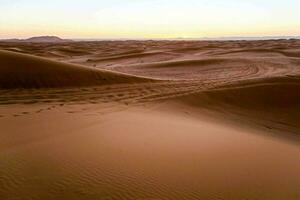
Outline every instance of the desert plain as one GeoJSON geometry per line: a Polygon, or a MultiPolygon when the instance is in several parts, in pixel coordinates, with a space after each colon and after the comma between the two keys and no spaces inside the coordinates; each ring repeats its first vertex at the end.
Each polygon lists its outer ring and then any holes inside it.
{"type": "Polygon", "coordinates": [[[300,200],[300,40],[232,41],[96,41],[51,43],[43,42],[0,42],[0,199],[7,200],[62,199],[134,199],[153,199],[247,200],[300,200]]]}

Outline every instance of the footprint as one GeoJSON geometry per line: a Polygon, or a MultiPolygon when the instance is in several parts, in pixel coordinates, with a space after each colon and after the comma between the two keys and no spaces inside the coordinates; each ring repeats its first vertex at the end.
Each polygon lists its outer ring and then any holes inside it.
{"type": "Polygon", "coordinates": [[[43,109],[39,109],[41,110],[36,111],[36,113],[40,113],[44,110],[43,109]]]}
{"type": "Polygon", "coordinates": [[[273,128],[269,126],[265,126],[265,128],[272,130],[273,128]]]}

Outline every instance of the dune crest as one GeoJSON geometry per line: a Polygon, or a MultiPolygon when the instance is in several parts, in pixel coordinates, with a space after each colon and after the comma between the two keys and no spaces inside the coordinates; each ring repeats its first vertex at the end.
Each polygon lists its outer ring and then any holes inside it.
{"type": "Polygon", "coordinates": [[[300,117],[299,113],[300,109],[300,93],[295,91],[300,91],[300,79],[296,77],[280,77],[276,78],[266,78],[257,80],[243,81],[233,84],[226,85],[210,90],[178,98],[179,101],[196,109],[204,109],[212,111],[214,117],[218,117],[221,119],[226,119],[227,122],[238,122],[237,125],[248,124],[249,126],[262,128],[266,131],[276,132],[275,136],[281,136],[299,142],[300,138],[299,131],[300,133],[300,117]]]}
{"type": "Polygon", "coordinates": [[[147,79],[140,78],[119,73],[110,72],[106,70],[103,70],[76,65],[58,62],[43,58],[12,52],[4,51],[0,51],[0,88],[39,88],[62,87],[73,87],[102,85],[112,83],[130,83],[148,81],[147,79]]]}

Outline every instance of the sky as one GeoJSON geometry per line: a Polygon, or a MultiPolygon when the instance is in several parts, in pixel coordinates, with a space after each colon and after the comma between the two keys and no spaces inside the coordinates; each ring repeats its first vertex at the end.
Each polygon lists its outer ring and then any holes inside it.
{"type": "Polygon", "coordinates": [[[25,38],[42,35],[56,35],[65,38],[107,39],[120,38],[191,38],[214,37],[245,36],[300,36],[300,0],[0,0],[0,38],[25,38]]]}

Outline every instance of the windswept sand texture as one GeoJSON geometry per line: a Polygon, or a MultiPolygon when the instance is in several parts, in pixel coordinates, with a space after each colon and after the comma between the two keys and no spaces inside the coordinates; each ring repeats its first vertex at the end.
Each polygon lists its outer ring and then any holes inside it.
{"type": "Polygon", "coordinates": [[[233,200],[238,199],[273,200],[300,200],[300,40],[272,40],[270,41],[231,41],[223,42],[209,41],[121,41],[50,43],[0,43],[0,199],[106,199],[174,199],[233,200]]]}

